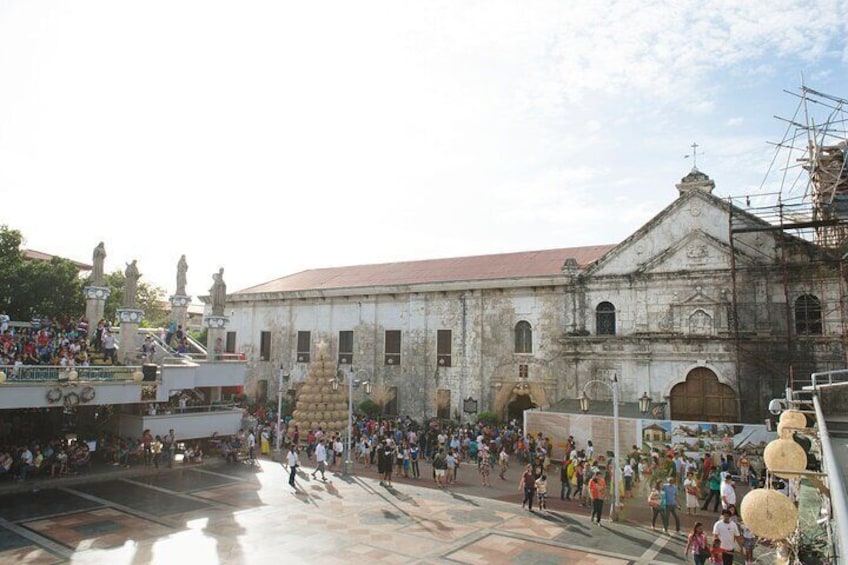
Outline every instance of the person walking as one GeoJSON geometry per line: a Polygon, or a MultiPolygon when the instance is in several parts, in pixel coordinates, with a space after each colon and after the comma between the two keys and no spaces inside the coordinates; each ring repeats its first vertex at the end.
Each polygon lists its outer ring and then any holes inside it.
{"type": "MultiPolygon", "coordinates": [[[[392,485],[391,480],[393,467],[395,459],[394,454],[394,450],[391,444],[391,440],[386,439],[384,444],[378,453],[378,457],[382,455],[382,471],[380,485],[391,487],[392,485]]],[[[379,466],[379,458],[378,460],[378,468],[379,466]]]]}
{"type": "Polygon", "coordinates": [[[317,467],[312,474],[312,478],[317,478],[316,475],[319,471],[322,476],[322,481],[326,481],[325,473],[327,462],[327,452],[323,438],[317,442],[315,449],[315,454],[317,467]]]}
{"type": "Polygon", "coordinates": [[[290,471],[289,476],[289,484],[292,488],[297,489],[295,482],[296,476],[296,471],[299,466],[298,446],[292,445],[287,456],[287,463],[290,471]]]}
{"type": "Polygon", "coordinates": [[[660,517],[664,532],[667,532],[668,524],[668,518],[665,512],[665,504],[663,504],[663,500],[662,487],[661,482],[657,481],[650,492],[647,500],[648,504],[652,510],[651,527],[652,531],[656,529],[656,520],[658,516],[660,517]]]}
{"type": "Polygon", "coordinates": [[[536,478],[533,472],[532,465],[527,465],[525,470],[519,482],[519,491],[523,490],[524,496],[522,504],[522,510],[527,505],[528,510],[532,512],[533,508],[533,501],[535,494],[535,484],[536,478]]]}
{"type": "Polygon", "coordinates": [[[600,471],[596,471],[594,475],[589,482],[589,493],[592,503],[592,513],[590,519],[596,522],[600,527],[604,501],[607,494],[607,487],[606,482],[603,478],[600,471]]]}
{"type": "Polygon", "coordinates": [[[547,478],[546,474],[542,474],[535,482],[535,488],[537,493],[539,510],[542,511],[547,511],[547,478]]]}
{"type": "Polygon", "coordinates": [[[176,445],[175,433],[174,429],[170,429],[168,434],[163,439],[163,450],[167,458],[167,464],[168,468],[173,468],[173,462],[175,457],[176,445]]]}
{"type": "Polygon", "coordinates": [[[736,495],[735,490],[730,473],[727,473],[721,486],[720,495],[721,493],[721,502],[723,510],[727,510],[731,506],[736,505],[736,495]]]}
{"type": "Polygon", "coordinates": [[[572,480],[574,476],[574,459],[568,458],[570,459],[563,459],[560,470],[561,489],[560,498],[562,500],[570,500],[572,492],[572,480]]]}
{"type": "Polygon", "coordinates": [[[420,449],[417,443],[413,443],[410,447],[409,452],[413,478],[418,479],[420,478],[419,462],[420,454],[420,449]]]}
{"type": "Polygon", "coordinates": [[[488,447],[484,447],[482,451],[479,454],[479,463],[478,463],[482,486],[487,487],[491,486],[489,480],[491,468],[490,452],[488,447]]]}
{"type": "Polygon", "coordinates": [[[500,479],[506,480],[505,474],[508,468],[509,455],[506,449],[506,446],[502,446],[498,457],[499,475],[500,479]]]}
{"type": "Polygon", "coordinates": [[[734,551],[737,544],[742,548],[743,538],[736,523],[730,520],[730,511],[723,509],[721,513],[721,519],[714,524],[713,528],[714,544],[719,546],[722,552],[723,565],[733,565],[734,559],[734,551]]]}
{"type": "Polygon", "coordinates": [[[698,495],[700,491],[698,484],[693,471],[689,471],[686,475],[683,485],[685,493],[687,512],[688,515],[697,515],[697,512],[699,505],[698,495]]]}
{"type": "Polygon", "coordinates": [[[707,480],[709,488],[709,493],[704,502],[701,510],[708,510],[710,502],[714,500],[714,505],[713,512],[718,512],[718,508],[721,501],[720,489],[721,483],[719,472],[717,468],[712,468],[709,473],[707,480]]]}
{"type": "Polygon", "coordinates": [[[156,435],[151,445],[152,453],[152,461],[156,469],[158,470],[161,459],[164,446],[161,436],[156,435]]]}
{"type": "Polygon", "coordinates": [[[445,488],[446,484],[446,473],[447,469],[446,456],[443,450],[439,450],[434,457],[432,465],[433,466],[434,480],[439,488],[445,488]]]}
{"type": "Polygon", "coordinates": [[[688,537],[683,556],[686,561],[691,548],[695,565],[705,565],[707,560],[710,556],[710,549],[708,545],[706,533],[705,534],[702,522],[696,522],[688,537]]]}
{"type": "Polygon", "coordinates": [[[634,471],[632,466],[629,461],[624,465],[622,475],[623,473],[625,492],[624,496],[627,498],[633,498],[632,488],[633,484],[634,471]]]}
{"type": "Polygon", "coordinates": [[[663,491],[665,498],[667,522],[670,524],[670,519],[673,515],[675,522],[676,532],[680,534],[680,522],[677,510],[679,509],[678,496],[678,490],[671,477],[668,477],[663,487],[663,491]]]}

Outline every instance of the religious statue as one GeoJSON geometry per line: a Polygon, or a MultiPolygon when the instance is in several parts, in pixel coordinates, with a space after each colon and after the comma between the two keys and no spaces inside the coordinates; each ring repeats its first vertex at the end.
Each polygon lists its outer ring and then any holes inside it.
{"type": "Polygon", "coordinates": [[[186,287],[186,274],[188,267],[185,256],[183,253],[177,265],[177,281],[176,296],[185,296],[186,294],[185,285],[186,287]]]}
{"type": "Polygon", "coordinates": [[[104,262],[106,255],[104,243],[102,241],[93,249],[92,286],[104,286],[105,283],[104,278],[104,262]]]}
{"type": "Polygon", "coordinates": [[[212,307],[212,315],[219,316],[223,316],[225,307],[226,297],[226,284],[223,279],[224,268],[220,268],[219,272],[213,274],[213,284],[210,290],[210,295],[212,307]]]}
{"type": "Polygon", "coordinates": [[[136,308],[136,297],[138,280],[141,276],[137,267],[137,261],[135,259],[127,265],[125,272],[124,297],[123,306],[126,308],[136,308]]]}

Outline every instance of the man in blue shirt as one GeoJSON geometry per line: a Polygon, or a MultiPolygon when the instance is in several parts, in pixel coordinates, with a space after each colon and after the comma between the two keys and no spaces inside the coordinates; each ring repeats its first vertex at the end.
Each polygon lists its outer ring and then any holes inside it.
{"type": "Polygon", "coordinates": [[[663,489],[665,496],[667,516],[673,516],[676,527],[676,532],[680,534],[680,521],[677,512],[679,505],[677,495],[678,497],[678,489],[673,483],[670,477],[666,479],[663,489]]]}

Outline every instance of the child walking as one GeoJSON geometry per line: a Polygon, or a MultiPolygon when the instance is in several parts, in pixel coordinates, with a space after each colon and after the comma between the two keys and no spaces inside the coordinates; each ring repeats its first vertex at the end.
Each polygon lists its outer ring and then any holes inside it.
{"type": "Polygon", "coordinates": [[[541,510],[547,510],[547,476],[543,473],[535,482],[539,508],[541,510]]]}

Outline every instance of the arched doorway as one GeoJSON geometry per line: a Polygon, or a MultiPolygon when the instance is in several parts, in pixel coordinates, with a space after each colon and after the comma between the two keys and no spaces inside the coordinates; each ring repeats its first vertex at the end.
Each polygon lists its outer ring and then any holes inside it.
{"type": "Polygon", "coordinates": [[[738,396],[730,386],[720,383],[714,372],[704,367],[700,367],[692,370],[687,376],[685,382],[679,383],[671,389],[670,397],[671,419],[676,420],[714,422],[739,422],[738,408],[739,404],[738,396]]]}
{"type": "Polygon", "coordinates": [[[507,422],[515,419],[519,421],[523,421],[523,412],[528,409],[536,408],[538,406],[533,401],[529,394],[518,394],[507,406],[507,422]]]}

